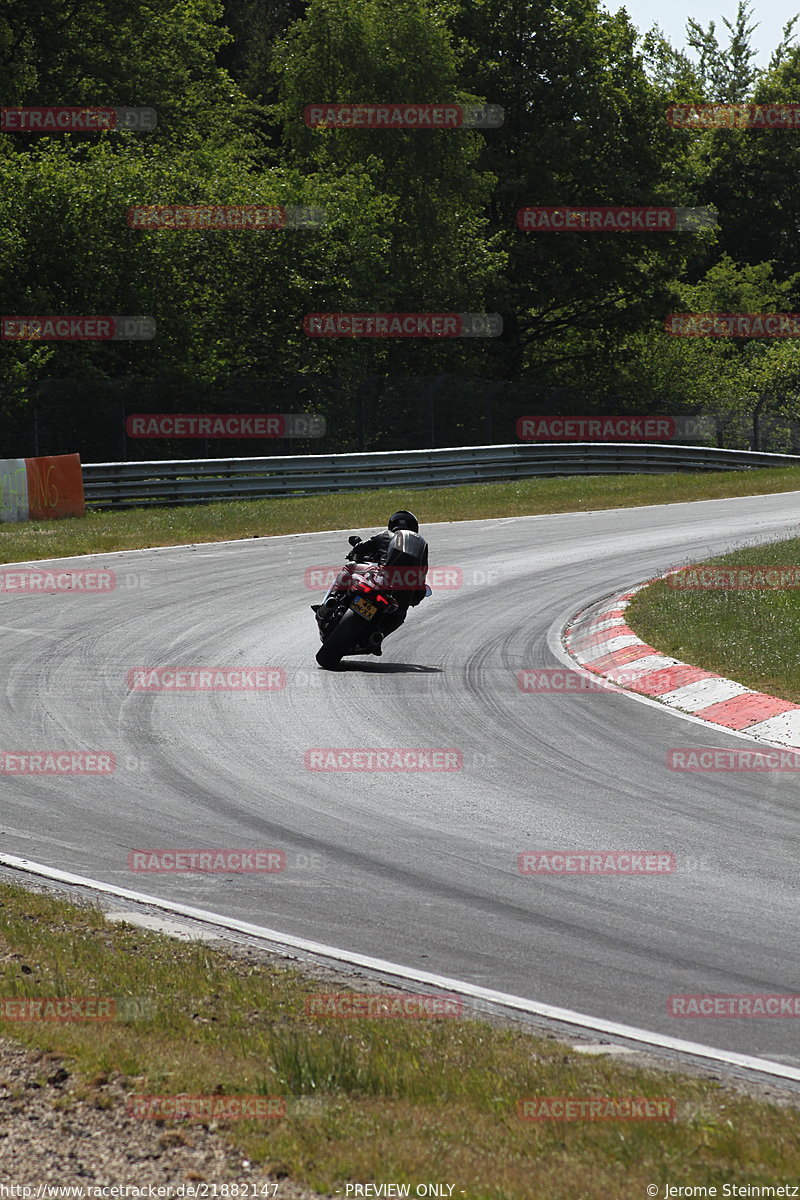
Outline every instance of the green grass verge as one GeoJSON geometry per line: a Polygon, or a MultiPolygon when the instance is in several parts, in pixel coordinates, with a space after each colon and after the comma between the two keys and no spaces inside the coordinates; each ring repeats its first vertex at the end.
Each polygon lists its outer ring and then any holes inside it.
{"type": "MultiPolygon", "coordinates": [[[[585,1056],[556,1041],[471,1020],[331,1019],[307,1017],[305,1000],[310,994],[343,990],[299,972],[106,921],[101,913],[14,885],[0,886],[0,993],[3,997],[114,996],[153,1001],[153,1010],[134,1020],[74,1023],[0,1021],[0,1033],[67,1062],[82,1100],[108,1107],[108,1080],[134,1094],[261,1094],[287,1097],[287,1116],[279,1120],[227,1122],[225,1135],[252,1161],[323,1190],[358,1182],[446,1181],[472,1200],[642,1200],[648,1184],[676,1183],[690,1175],[693,1186],[769,1185],[800,1174],[800,1110],[745,1097],[708,1080],[639,1069],[603,1057],[585,1056]],[[522,1122],[515,1109],[520,1097],[670,1097],[676,1102],[675,1121],[522,1122]]],[[[75,1103],[62,1095],[59,1107],[75,1103]]]]}
{"type": "MultiPolygon", "coordinates": [[[[658,581],[635,595],[627,611],[626,622],[643,639],[666,655],[731,678],[753,689],[800,703],[800,590],[790,588],[763,590],[682,590],[658,581]]],[[[800,566],[800,539],[790,539],[764,546],[746,548],[709,560],[709,564],[728,566],[800,566]]]]}
{"type": "Polygon", "coordinates": [[[393,509],[412,506],[422,522],[496,518],[576,511],[588,511],[662,503],[742,496],[800,489],[800,468],[773,468],[743,472],[713,472],[530,479],[505,483],[407,490],[393,489],[327,494],[320,496],[217,503],[209,505],[90,513],[86,518],[32,522],[0,528],[0,563],[138,548],[316,531],[322,529],[382,526],[393,509]]]}

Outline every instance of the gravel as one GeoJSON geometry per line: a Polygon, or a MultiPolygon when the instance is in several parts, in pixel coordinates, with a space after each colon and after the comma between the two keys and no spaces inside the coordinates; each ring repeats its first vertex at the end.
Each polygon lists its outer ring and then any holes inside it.
{"type": "MultiPolygon", "coordinates": [[[[132,1188],[171,1185],[172,1190],[162,1196],[190,1196],[189,1184],[197,1185],[197,1196],[214,1194],[202,1184],[249,1183],[248,1195],[276,1196],[280,1200],[319,1200],[321,1195],[286,1178],[279,1180],[243,1159],[227,1142],[215,1124],[133,1121],[126,1113],[126,1092],[120,1081],[100,1075],[89,1087],[71,1076],[57,1056],[30,1051],[0,1037],[0,1184],[33,1187],[32,1197],[39,1185],[93,1187],[126,1185],[132,1188]],[[255,1192],[254,1184],[275,1185],[255,1192]]],[[[76,1197],[93,1195],[85,1190],[61,1193],[76,1197]]]]}

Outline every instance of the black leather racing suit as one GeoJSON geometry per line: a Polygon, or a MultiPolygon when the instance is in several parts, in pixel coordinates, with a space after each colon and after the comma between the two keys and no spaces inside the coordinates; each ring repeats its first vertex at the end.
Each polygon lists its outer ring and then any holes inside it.
{"type": "MultiPolygon", "coordinates": [[[[347,556],[347,561],[384,563],[393,533],[387,529],[376,534],[354,547],[347,556]]],[[[398,609],[383,620],[382,629],[385,637],[393,632],[405,621],[408,608],[417,605],[425,598],[426,591],[424,585],[421,589],[399,590],[393,593],[398,603],[398,609]]],[[[422,565],[422,578],[427,573],[428,561],[428,550],[426,542],[422,565]]]]}

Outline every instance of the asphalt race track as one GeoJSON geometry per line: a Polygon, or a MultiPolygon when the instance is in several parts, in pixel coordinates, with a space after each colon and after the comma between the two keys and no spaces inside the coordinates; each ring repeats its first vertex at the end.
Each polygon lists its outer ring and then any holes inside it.
{"type": "Polygon", "coordinates": [[[556,664],[547,633],[583,605],[668,567],[743,544],[797,533],[800,492],[779,495],[614,511],[426,526],[433,565],[461,570],[463,586],[437,589],[386,644],[383,659],[350,659],[339,672],[322,672],[313,661],[318,644],[304,573],[309,566],[342,562],[347,534],[327,533],[62,560],[60,566],[113,568],[119,586],[107,594],[0,594],[0,750],[15,753],[51,750],[113,751],[119,764],[112,777],[0,775],[0,845],[6,853],[358,952],[662,1033],[800,1066],[797,1022],[790,1019],[677,1019],[666,1015],[672,993],[798,993],[798,889],[800,773],[671,773],[664,760],[671,746],[743,747],[742,741],[618,693],[524,694],[516,687],[519,668],[556,664]],[[517,853],[533,850],[654,850],[675,853],[677,872],[653,877],[524,877],[517,872],[517,853]],[[139,874],[128,869],[129,852],[149,848],[276,848],[286,851],[287,869],[279,874],[139,874]],[[286,688],[267,692],[141,693],[127,689],[131,667],[283,667],[286,688]],[[320,772],[305,768],[306,750],[318,748],[439,747],[460,750],[464,768],[449,772],[320,772]]]}

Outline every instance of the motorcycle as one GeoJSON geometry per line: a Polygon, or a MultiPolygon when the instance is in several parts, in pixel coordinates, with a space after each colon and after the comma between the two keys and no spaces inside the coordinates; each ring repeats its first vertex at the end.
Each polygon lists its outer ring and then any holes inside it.
{"type": "MultiPolygon", "coordinates": [[[[348,562],[339,572],[320,605],[313,605],[322,644],[316,655],[316,662],[323,668],[336,667],[344,656],[375,653],[385,637],[381,627],[388,616],[396,612],[399,606],[394,592],[401,588],[408,588],[415,582],[418,589],[424,588],[426,596],[431,592],[423,580],[427,567],[427,542],[419,535],[407,530],[398,530],[391,539],[384,564],[348,562]]],[[[354,549],[363,540],[354,534],[347,540],[354,549]]]]}

